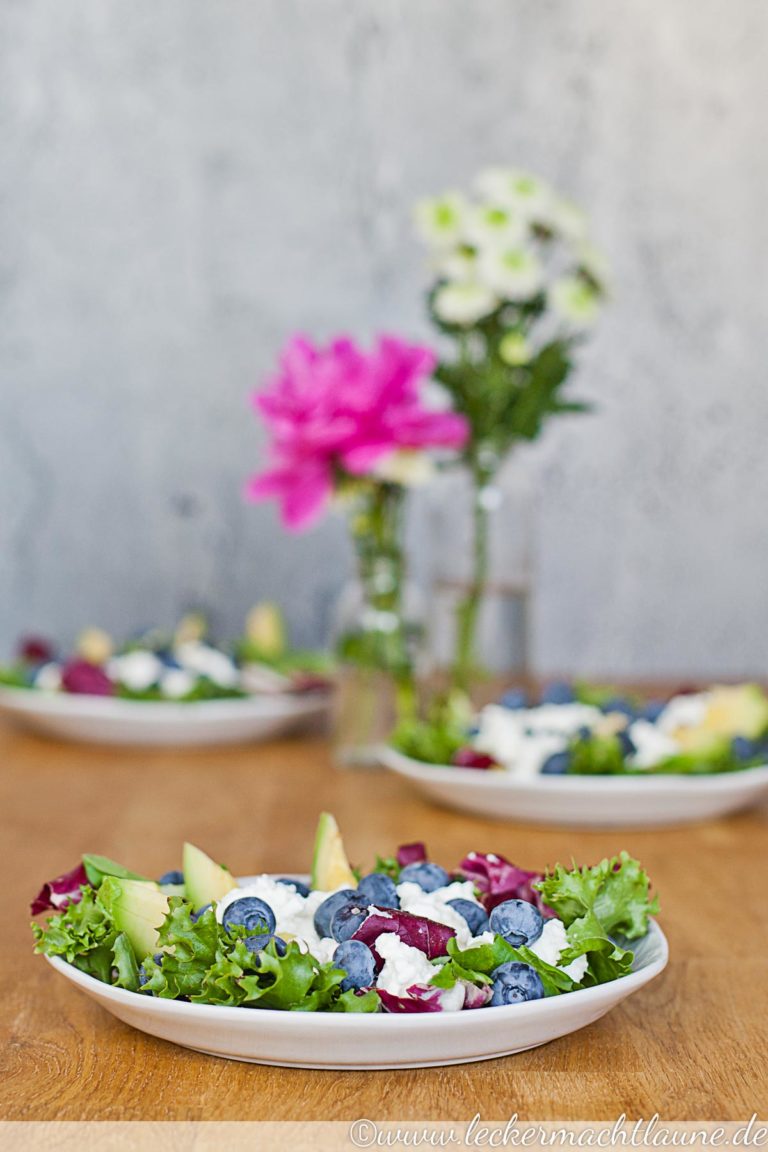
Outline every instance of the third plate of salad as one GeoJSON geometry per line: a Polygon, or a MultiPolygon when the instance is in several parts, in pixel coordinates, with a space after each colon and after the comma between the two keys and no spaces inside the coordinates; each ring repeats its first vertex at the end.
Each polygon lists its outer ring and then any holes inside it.
{"type": "Polygon", "coordinates": [[[755,684],[715,686],[703,691],[682,692],[666,700],[645,700],[613,691],[554,683],[536,698],[515,690],[472,716],[444,708],[427,720],[401,724],[390,745],[380,751],[382,762],[441,804],[494,817],[573,826],[656,826],[712,818],[750,806],[768,795],[768,696],[755,684]]]}

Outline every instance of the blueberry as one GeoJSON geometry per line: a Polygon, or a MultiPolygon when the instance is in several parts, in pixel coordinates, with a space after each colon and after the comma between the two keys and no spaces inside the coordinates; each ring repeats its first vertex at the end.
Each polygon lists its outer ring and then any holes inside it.
{"type": "Polygon", "coordinates": [[[313,921],[316,932],[322,938],[331,937],[331,922],[334,912],[343,905],[357,898],[357,892],[350,889],[343,889],[328,896],[318,907],[315,912],[313,921]]]}
{"type": "Polygon", "coordinates": [[[558,705],[569,704],[574,702],[576,698],[572,687],[569,683],[562,681],[551,682],[542,692],[540,699],[540,704],[558,705]]]}
{"type": "Polygon", "coordinates": [[[367,903],[355,899],[341,905],[336,909],[331,919],[330,933],[333,938],[340,942],[348,940],[357,930],[368,916],[367,903]]]}
{"type": "Polygon", "coordinates": [[[755,757],[757,751],[757,747],[754,742],[742,736],[735,736],[731,743],[731,753],[734,758],[739,761],[747,761],[755,757]]]}
{"type": "Polygon", "coordinates": [[[487,930],[489,922],[487,913],[480,905],[470,900],[462,898],[447,901],[448,906],[452,907],[466,922],[473,936],[477,936],[487,930]]]}
{"type": "Polygon", "coordinates": [[[507,692],[500,698],[499,703],[501,706],[510,710],[520,710],[528,708],[528,696],[523,690],[515,689],[507,692]]]}
{"type": "Polygon", "coordinates": [[[199,909],[194,911],[190,915],[190,920],[194,923],[208,910],[213,906],[209,903],[210,904],[205,905],[199,909]]]}
{"type": "Polygon", "coordinates": [[[375,963],[373,955],[369,947],[361,941],[347,940],[338,945],[333,956],[334,965],[338,968],[344,970],[347,974],[340,986],[342,991],[356,990],[370,987],[374,983],[375,975],[375,963]]]}
{"type": "Polygon", "coordinates": [[[551,775],[560,775],[567,774],[571,765],[571,755],[569,751],[562,751],[550,755],[543,763],[540,770],[540,774],[551,775]]]}
{"type": "Polygon", "coordinates": [[[633,720],[636,716],[636,710],[630,701],[623,697],[613,697],[606,701],[601,706],[602,713],[619,713],[633,720]]]}
{"type": "Polygon", "coordinates": [[[270,933],[260,933],[244,938],[244,943],[247,949],[254,954],[260,952],[269,944],[274,942],[276,951],[279,956],[284,956],[287,951],[287,946],[285,941],[281,938],[270,933]]]}
{"type": "Polygon", "coordinates": [[[544,997],[544,989],[540,977],[533,967],[524,963],[512,961],[500,965],[493,973],[493,990],[490,1006],[500,1006],[538,999],[544,997]]]}
{"type": "Polygon", "coordinates": [[[647,703],[642,712],[642,718],[651,723],[655,723],[666,706],[666,702],[662,700],[654,700],[647,703]]]}
{"type": "Polygon", "coordinates": [[[297,893],[303,897],[308,897],[310,893],[310,889],[308,885],[297,879],[290,877],[280,877],[275,879],[277,883],[285,885],[291,885],[295,888],[297,893]]]}
{"type": "Polygon", "coordinates": [[[591,739],[593,734],[592,730],[589,726],[583,725],[578,728],[575,736],[581,741],[587,741],[591,739]]]}
{"type": "Polygon", "coordinates": [[[272,908],[264,901],[256,897],[241,897],[227,906],[223,914],[222,921],[224,928],[228,930],[236,926],[242,926],[251,931],[273,933],[276,926],[276,919],[272,908]]]}
{"type": "Polygon", "coordinates": [[[637,750],[634,742],[627,731],[621,731],[616,734],[622,756],[626,758],[634,754],[637,750]]]}
{"type": "Polygon", "coordinates": [[[511,899],[497,905],[490,913],[489,924],[491,930],[505,939],[514,947],[527,946],[534,942],[541,936],[544,925],[543,917],[535,905],[521,899],[511,899]]]}
{"type": "Polygon", "coordinates": [[[423,862],[407,865],[400,873],[400,883],[407,882],[417,884],[424,892],[433,892],[438,889],[446,886],[451,882],[448,872],[439,865],[429,862],[423,862]]]}
{"type": "Polygon", "coordinates": [[[400,905],[394,881],[386,873],[374,872],[363,877],[358,886],[358,892],[361,898],[369,903],[379,907],[399,909],[400,905]]]}
{"type": "Polygon", "coordinates": [[[158,879],[157,883],[161,885],[165,884],[174,885],[184,885],[184,876],[182,872],[178,870],[172,870],[165,873],[158,879]]]}

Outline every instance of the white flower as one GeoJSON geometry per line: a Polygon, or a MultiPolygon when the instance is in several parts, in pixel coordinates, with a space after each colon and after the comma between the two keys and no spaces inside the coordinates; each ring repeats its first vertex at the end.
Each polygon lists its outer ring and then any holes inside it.
{"type": "Polygon", "coordinates": [[[415,486],[428,482],[432,477],[434,470],[432,461],[424,452],[410,449],[401,449],[392,453],[380,461],[374,469],[374,474],[382,480],[405,486],[415,486]]]}
{"type": "Polygon", "coordinates": [[[490,203],[482,203],[472,207],[466,217],[465,232],[466,237],[473,245],[481,247],[512,247],[522,241],[527,231],[527,218],[519,211],[512,207],[490,203]]]}
{"type": "Polygon", "coordinates": [[[519,366],[529,363],[533,355],[533,350],[529,342],[521,332],[510,331],[503,336],[499,344],[499,356],[504,363],[510,366],[519,366]]]}
{"type": "Polygon", "coordinates": [[[552,307],[571,328],[581,329],[590,327],[596,321],[600,308],[600,297],[593,287],[581,276],[568,276],[560,279],[553,284],[549,292],[549,299],[552,307]]]}
{"type": "Polygon", "coordinates": [[[480,277],[483,283],[504,299],[513,302],[528,300],[541,290],[544,282],[544,270],[539,260],[530,250],[520,247],[497,250],[485,250],[480,254],[479,267],[480,277]]]}
{"type": "Polygon", "coordinates": [[[476,181],[476,187],[481,196],[493,203],[510,207],[530,218],[536,219],[548,215],[551,210],[553,192],[549,185],[531,174],[515,169],[491,168],[480,173],[476,181]]]}
{"type": "Polygon", "coordinates": [[[457,193],[449,192],[439,197],[423,199],[417,202],[414,213],[417,230],[427,244],[438,249],[449,249],[457,245],[462,237],[467,209],[465,198],[457,193]]]}
{"type": "Polygon", "coordinates": [[[465,282],[476,279],[477,265],[477,251],[467,245],[463,245],[439,256],[435,266],[439,276],[448,280],[465,282]]]}
{"type": "Polygon", "coordinates": [[[564,198],[556,198],[551,205],[548,222],[552,228],[566,239],[573,243],[586,242],[588,224],[586,215],[574,202],[564,198]]]}
{"type": "Polygon", "coordinates": [[[576,255],[578,266],[596,284],[605,289],[609,278],[608,262],[602,253],[591,244],[583,243],[578,248],[576,255]]]}
{"type": "Polygon", "coordinates": [[[445,323],[463,326],[471,326],[494,311],[498,306],[499,300],[489,287],[479,282],[468,281],[444,284],[435,294],[433,304],[435,315],[445,323]]]}

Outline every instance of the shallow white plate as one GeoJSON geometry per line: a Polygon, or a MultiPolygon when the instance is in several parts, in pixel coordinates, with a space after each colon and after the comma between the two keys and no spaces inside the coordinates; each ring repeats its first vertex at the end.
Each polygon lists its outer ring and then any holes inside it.
{"type": "Polygon", "coordinates": [[[310,692],[305,694],[257,695],[248,698],[180,703],[162,701],[150,702],[2,687],[0,691],[0,710],[34,731],[61,739],[92,743],[119,745],[217,745],[269,739],[286,733],[328,712],[332,692],[310,692]]]}
{"type": "Polygon", "coordinates": [[[87,975],[58,958],[47,958],[55,969],[120,1020],[148,1034],[210,1055],[250,1062],[291,1067],[343,1070],[406,1068],[457,1064],[495,1058],[533,1048],[589,1025],[658,975],[668,962],[668,943],[660,928],[653,922],[647,936],[631,945],[636,955],[632,973],[614,982],[550,998],[507,1006],[448,1013],[428,1013],[408,1015],[310,1013],[214,1006],[159,999],[109,986],[87,975]]]}
{"type": "Polygon", "coordinates": [[[712,818],[747,807],[768,794],[768,766],[709,776],[653,776],[639,777],[539,776],[518,780],[511,773],[429,765],[407,757],[390,747],[380,749],[380,760],[386,767],[409,780],[432,799],[447,806],[496,818],[580,827],[633,827],[669,825],[712,818]]]}

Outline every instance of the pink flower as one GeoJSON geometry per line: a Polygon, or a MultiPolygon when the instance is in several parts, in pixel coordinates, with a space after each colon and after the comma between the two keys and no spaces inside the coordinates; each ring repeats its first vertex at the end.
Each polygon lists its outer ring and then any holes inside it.
{"type": "Polygon", "coordinates": [[[329,501],[340,472],[353,476],[368,476],[383,461],[399,449],[461,448],[467,437],[466,421],[456,413],[431,410],[422,403],[418,390],[434,369],[436,358],[429,348],[408,344],[396,337],[380,336],[372,350],[367,352],[348,339],[339,339],[322,348],[301,337],[293,338],[281,356],[279,372],[253,400],[270,430],[273,466],[249,479],[245,495],[254,502],[275,497],[280,502],[283,521],[287,527],[299,531],[317,519],[329,501]]]}

